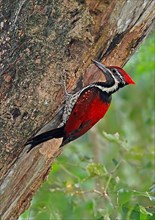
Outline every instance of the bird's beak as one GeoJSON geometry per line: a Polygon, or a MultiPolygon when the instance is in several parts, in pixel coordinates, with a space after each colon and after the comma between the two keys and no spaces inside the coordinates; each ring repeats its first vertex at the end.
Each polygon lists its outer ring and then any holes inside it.
{"type": "Polygon", "coordinates": [[[110,75],[109,74],[109,70],[106,66],[99,62],[95,60],[92,60],[97,67],[106,74],[110,75]]]}

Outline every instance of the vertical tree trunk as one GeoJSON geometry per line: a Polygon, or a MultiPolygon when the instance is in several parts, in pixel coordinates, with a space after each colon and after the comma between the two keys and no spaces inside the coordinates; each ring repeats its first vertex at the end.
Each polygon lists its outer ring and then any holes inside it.
{"type": "Polygon", "coordinates": [[[68,91],[72,91],[76,87],[78,79],[82,76],[85,84],[101,79],[100,73],[97,70],[91,63],[91,59],[101,60],[107,65],[111,64],[121,66],[125,64],[142,40],[152,30],[154,16],[153,12],[154,8],[154,0],[137,0],[133,1],[121,0],[71,0],[44,0],[40,1],[34,0],[17,0],[13,2],[7,0],[3,0],[1,6],[2,11],[1,24],[1,53],[2,61],[0,66],[1,70],[0,81],[1,113],[0,121],[1,149],[1,194],[2,198],[1,211],[2,219],[17,219],[20,214],[27,208],[33,195],[37,190],[47,175],[53,161],[61,152],[59,147],[61,140],[53,140],[43,144],[43,146],[27,154],[24,145],[27,139],[33,135],[48,122],[53,119],[49,126],[57,127],[61,120],[62,110],[54,117],[61,107],[64,100],[64,93],[62,85],[60,85],[61,76],[65,70],[67,74],[67,79],[68,91]]]}

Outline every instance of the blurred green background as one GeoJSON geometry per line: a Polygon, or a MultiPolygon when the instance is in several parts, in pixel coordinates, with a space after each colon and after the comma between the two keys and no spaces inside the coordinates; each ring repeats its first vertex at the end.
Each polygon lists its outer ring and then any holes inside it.
{"type": "Polygon", "coordinates": [[[92,130],[82,137],[65,147],[64,152],[55,162],[48,178],[33,198],[31,206],[19,219],[22,220],[76,220],[115,220],[151,220],[155,219],[155,186],[153,174],[154,162],[154,118],[154,94],[155,48],[154,33],[152,33],[145,41],[137,52],[134,54],[125,67],[125,69],[132,77],[135,81],[136,85],[126,87],[113,95],[113,100],[110,109],[102,121],[99,122],[92,130]]]}

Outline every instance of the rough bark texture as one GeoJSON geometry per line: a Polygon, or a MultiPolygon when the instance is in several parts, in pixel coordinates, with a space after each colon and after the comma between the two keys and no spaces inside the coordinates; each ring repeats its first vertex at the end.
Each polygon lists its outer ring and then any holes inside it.
{"type": "MultiPolygon", "coordinates": [[[[33,135],[56,115],[64,100],[64,93],[62,85],[60,85],[61,76],[65,70],[67,74],[67,79],[68,91],[72,91],[76,87],[79,77],[82,76],[85,84],[101,79],[101,74],[97,70],[95,66],[91,64],[91,59],[101,60],[107,65],[111,64],[121,66],[126,62],[145,36],[147,35],[153,26],[154,10],[154,0],[136,0],[132,1],[122,0],[44,0],[14,0],[16,1],[3,0],[1,7],[2,12],[1,23],[1,52],[2,62],[0,66],[1,70],[0,81],[1,113],[0,121],[1,149],[1,197],[2,195],[1,211],[2,219],[16,219],[29,205],[32,197],[48,174],[51,164],[60,153],[59,146],[61,140],[54,140],[44,143],[42,147],[38,148],[27,154],[24,144],[29,137],[33,135]]],[[[61,110],[60,117],[55,118],[49,125],[54,127],[58,125],[61,120],[61,110]]]]}

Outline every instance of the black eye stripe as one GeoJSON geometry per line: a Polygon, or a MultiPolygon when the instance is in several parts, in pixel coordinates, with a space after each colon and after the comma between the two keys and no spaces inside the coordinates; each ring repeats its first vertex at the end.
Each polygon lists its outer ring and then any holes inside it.
{"type": "Polygon", "coordinates": [[[115,69],[112,69],[112,72],[116,74],[117,74],[117,76],[121,79],[122,83],[126,84],[125,83],[122,75],[117,69],[113,68],[115,69]]]}

